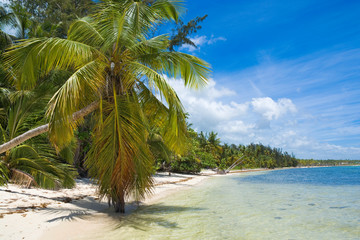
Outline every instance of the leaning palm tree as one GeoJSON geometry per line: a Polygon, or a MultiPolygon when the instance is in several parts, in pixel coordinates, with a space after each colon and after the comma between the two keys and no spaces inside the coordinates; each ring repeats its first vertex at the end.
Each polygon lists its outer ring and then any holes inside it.
{"type": "MultiPolygon", "coordinates": [[[[71,161],[71,154],[64,154],[69,152],[69,147],[63,149],[61,153],[57,154],[45,136],[39,136],[11,149],[0,157],[0,186],[10,182],[20,184],[29,187],[32,185],[45,188],[70,187],[74,186],[74,178],[76,171],[70,165],[65,163],[63,156],[69,156],[66,160],[71,161]]],[[[37,125],[43,121],[44,115],[44,108],[50,92],[49,89],[54,84],[41,84],[35,89],[31,91],[16,91],[4,87],[0,88],[0,144],[14,138],[30,128],[37,125]]],[[[0,87],[2,84],[4,79],[0,79],[0,87]]]]}
{"type": "Polygon", "coordinates": [[[76,128],[81,122],[84,116],[92,112],[94,124],[93,133],[93,143],[86,159],[86,164],[92,177],[99,182],[101,196],[111,199],[116,211],[124,212],[125,198],[132,195],[139,200],[151,191],[153,158],[147,142],[151,128],[159,127],[164,144],[173,151],[180,152],[184,145],[186,137],[186,127],[184,110],[175,92],[168,82],[165,76],[183,79],[186,86],[196,88],[206,83],[209,71],[208,64],[196,57],[184,53],[168,51],[169,39],[166,34],[150,38],[149,36],[154,24],[166,20],[177,20],[183,8],[179,1],[171,0],[143,1],[127,0],[124,1],[105,1],[99,4],[94,15],[76,21],[70,26],[67,39],[53,38],[35,38],[23,41],[11,48],[7,53],[7,64],[11,66],[11,71],[16,73],[15,84],[18,89],[30,89],[36,86],[37,81],[54,69],[65,69],[72,70],[73,74],[53,96],[49,102],[46,114],[49,124],[35,130],[16,139],[15,145],[20,142],[42,132],[49,131],[50,140],[59,150],[69,144],[76,128]]]}

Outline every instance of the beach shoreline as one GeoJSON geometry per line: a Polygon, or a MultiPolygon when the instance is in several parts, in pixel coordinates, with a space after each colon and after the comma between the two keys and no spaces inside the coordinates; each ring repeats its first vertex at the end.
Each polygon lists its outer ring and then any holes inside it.
{"type": "MultiPolygon", "coordinates": [[[[28,189],[11,184],[6,187],[0,187],[0,227],[3,231],[0,232],[0,239],[7,239],[78,239],[79,233],[90,234],[88,229],[99,229],[107,226],[108,222],[121,215],[113,212],[113,208],[109,208],[108,204],[106,200],[99,201],[97,194],[97,186],[91,183],[90,179],[78,179],[76,185],[73,189],[47,190],[34,188],[28,189]],[[100,218],[102,221],[95,221],[100,218]]],[[[145,200],[139,203],[128,199],[126,207],[126,215],[131,214],[138,206],[154,204],[170,195],[175,194],[180,190],[196,186],[213,176],[225,176],[210,170],[206,170],[197,175],[173,173],[169,174],[165,172],[154,174],[155,185],[152,194],[147,196],[145,200]]],[[[231,174],[238,174],[259,171],[268,171],[273,169],[248,169],[244,170],[236,170],[229,173],[231,174]]]]}
{"type": "MultiPolygon", "coordinates": [[[[97,186],[91,183],[90,179],[78,179],[75,187],[71,189],[49,190],[33,188],[27,189],[16,185],[10,184],[7,186],[0,187],[0,230],[0,239],[50,239],[71,239],[77,235],[76,232],[81,232],[81,229],[94,229],[101,226],[104,223],[97,223],[91,220],[100,217],[103,219],[120,215],[113,212],[113,208],[109,208],[108,204],[106,200],[99,201],[97,194],[97,186]]],[[[204,171],[200,174],[196,175],[172,173],[157,173],[154,177],[155,185],[151,195],[147,196],[145,200],[139,203],[131,200],[127,201],[126,211],[128,215],[140,205],[146,205],[155,203],[168,196],[176,193],[179,189],[188,188],[196,185],[216,173],[212,171],[204,171]]]]}

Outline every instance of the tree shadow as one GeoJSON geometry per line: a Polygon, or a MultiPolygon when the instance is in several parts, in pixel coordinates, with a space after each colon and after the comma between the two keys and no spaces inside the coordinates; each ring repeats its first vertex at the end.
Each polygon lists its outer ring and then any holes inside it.
{"type": "Polygon", "coordinates": [[[50,222],[63,221],[72,221],[76,219],[76,218],[80,218],[87,215],[91,215],[90,214],[88,211],[82,210],[70,210],[70,213],[67,215],[61,216],[51,219],[46,222],[50,222]]]}
{"type": "Polygon", "coordinates": [[[129,215],[121,216],[116,216],[115,219],[119,220],[114,229],[115,230],[120,228],[127,227],[143,231],[147,231],[151,226],[155,225],[166,228],[181,229],[177,222],[173,221],[169,221],[166,216],[168,214],[175,213],[179,213],[187,211],[192,211],[190,212],[198,211],[202,211],[206,208],[191,207],[177,206],[167,205],[159,203],[160,204],[155,204],[147,206],[141,206],[129,215]]]}
{"type": "Polygon", "coordinates": [[[52,198],[29,193],[25,193],[16,191],[12,191],[12,192],[26,196],[38,197],[50,200],[57,200],[61,204],[69,204],[68,207],[63,206],[58,208],[54,205],[50,206],[45,206],[42,208],[34,207],[33,210],[36,210],[43,214],[50,216],[46,222],[69,221],[74,221],[88,217],[90,217],[98,213],[103,214],[111,220],[110,226],[109,227],[115,230],[124,227],[128,227],[146,232],[151,226],[156,225],[165,228],[181,228],[176,221],[172,221],[167,218],[167,215],[173,213],[179,213],[187,211],[202,211],[206,208],[180,206],[166,205],[162,203],[147,205],[142,205],[135,201],[127,204],[126,207],[126,214],[115,213],[113,208],[108,206],[107,202],[101,201],[101,202],[96,198],[89,196],[85,196],[82,198],[72,199],[68,202],[62,201],[64,199],[58,198],[52,198]]]}
{"type": "Polygon", "coordinates": [[[106,215],[106,210],[109,208],[107,204],[103,202],[99,202],[99,201],[92,197],[88,197],[78,200],[74,200],[68,203],[74,207],[63,208],[65,207],[58,208],[54,207],[48,207],[37,210],[43,214],[52,215],[57,216],[46,221],[48,222],[65,221],[73,221],[78,218],[82,218],[86,216],[90,216],[97,213],[105,213],[106,215]]]}

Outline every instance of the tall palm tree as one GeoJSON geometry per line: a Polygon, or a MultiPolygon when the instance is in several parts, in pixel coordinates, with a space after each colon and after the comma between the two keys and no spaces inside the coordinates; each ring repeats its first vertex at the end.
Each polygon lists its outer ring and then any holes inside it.
{"type": "Polygon", "coordinates": [[[30,89],[36,86],[38,80],[54,69],[69,69],[74,72],[49,101],[46,115],[50,123],[26,135],[20,136],[15,144],[47,130],[51,141],[59,150],[70,143],[76,128],[84,116],[94,111],[93,143],[87,157],[86,162],[92,177],[98,180],[100,187],[100,194],[111,199],[117,211],[124,212],[125,197],[132,194],[138,199],[143,198],[152,188],[152,168],[153,158],[147,142],[151,127],[160,127],[163,141],[170,150],[181,152],[186,138],[186,126],[184,110],[173,88],[169,85],[165,76],[182,78],[186,86],[197,88],[206,84],[210,66],[198,58],[184,53],[168,51],[169,39],[167,34],[149,38],[149,34],[156,22],[167,20],[177,20],[183,10],[181,2],[173,0],[139,1],[132,0],[118,1],[109,0],[98,4],[98,9],[92,16],[75,21],[70,27],[67,39],[53,38],[35,38],[23,41],[10,49],[7,53],[7,64],[11,66],[11,71],[16,73],[15,84],[18,89],[30,89]]]}

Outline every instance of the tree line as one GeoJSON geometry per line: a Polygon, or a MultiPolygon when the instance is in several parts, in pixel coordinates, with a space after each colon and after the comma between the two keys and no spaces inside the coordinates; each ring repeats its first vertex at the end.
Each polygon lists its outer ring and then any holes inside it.
{"type": "Polygon", "coordinates": [[[265,146],[261,143],[257,144],[252,143],[248,145],[222,144],[218,134],[212,131],[208,133],[199,133],[188,127],[188,141],[187,152],[183,155],[172,154],[171,157],[163,158],[159,154],[157,157],[157,164],[156,166],[158,170],[167,170],[177,172],[188,172],[197,173],[203,168],[212,169],[225,170],[231,166],[236,161],[241,158],[242,158],[241,162],[237,168],[268,168],[295,167],[298,165],[298,161],[293,154],[285,152],[278,148],[273,148],[269,146],[265,146]]]}
{"type": "Polygon", "coordinates": [[[298,160],[299,166],[341,166],[356,165],[360,165],[360,160],[330,160],[332,159],[327,160],[323,160],[305,159],[300,159],[298,160]]]}

